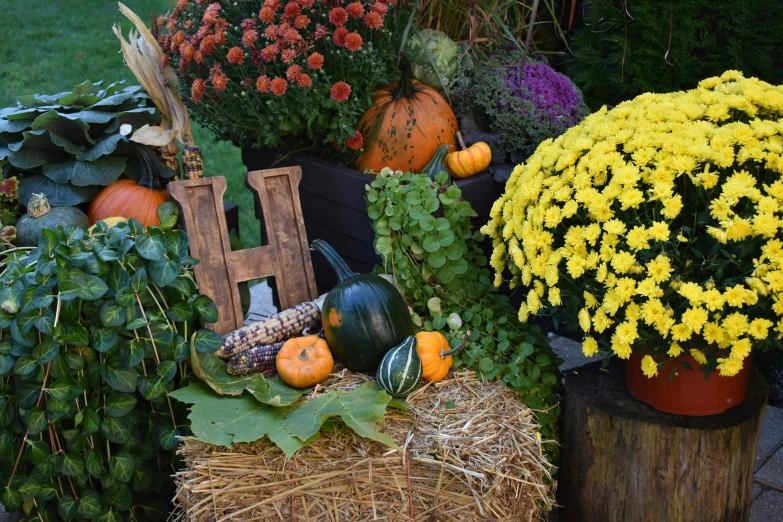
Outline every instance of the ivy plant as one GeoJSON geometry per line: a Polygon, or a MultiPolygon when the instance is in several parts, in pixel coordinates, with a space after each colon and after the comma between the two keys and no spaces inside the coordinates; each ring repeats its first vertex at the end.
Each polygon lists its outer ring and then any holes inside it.
{"type": "MultiPolygon", "coordinates": [[[[416,325],[427,331],[440,330],[456,348],[467,332],[471,332],[469,345],[454,359],[454,366],[475,370],[480,377],[500,380],[517,391],[525,405],[534,410],[544,439],[557,440],[561,375],[557,367],[562,361],[553,353],[546,337],[537,325],[519,323],[516,311],[506,296],[499,294],[493,284],[481,244],[484,236],[472,230],[471,218],[477,216],[469,202],[462,199],[461,191],[443,171],[433,181],[426,175],[397,172],[385,168],[367,188],[367,208],[375,233],[374,247],[383,260],[382,272],[391,274],[413,310],[416,325]]],[[[557,456],[556,444],[546,444],[550,456],[557,456]]]]}
{"type": "Polygon", "coordinates": [[[168,396],[188,377],[186,362],[192,350],[211,354],[222,344],[222,337],[199,325],[217,321],[217,308],[208,297],[198,294],[190,266],[198,262],[188,255],[189,238],[184,231],[172,229],[177,217],[172,215],[159,226],[146,229],[136,220],[110,227],[100,221],[91,233],[72,225],[44,231],[38,247],[9,261],[0,278],[0,477],[2,488],[0,500],[9,510],[22,509],[31,520],[92,520],[104,522],[167,520],[174,485],[170,477],[175,460],[174,447],[186,428],[184,408],[168,396]]]}

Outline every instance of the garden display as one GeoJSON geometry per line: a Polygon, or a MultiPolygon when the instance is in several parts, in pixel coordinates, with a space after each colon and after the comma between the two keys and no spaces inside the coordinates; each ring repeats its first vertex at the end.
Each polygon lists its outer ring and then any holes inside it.
{"type": "Polygon", "coordinates": [[[732,71],[702,81],[696,89],[669,94],[645,94],[610,110],[603,109],[557,139],[544,143],[526,163],[516,168],[484,231],[493,238],[494,250],[491,263],[496,272],[496,285],[509,273],[513,283],[529,288],[518,315],[522,321],[549,306],[582,329],[584,354],[591,356],[604,349],[629,362],[628,389],[639,399],[665,411],[699,415],[717,414],[742,400],[751,350],[774,350],[781,327],[779,238],[781,186],[780,118],[783,113],[783,89],[732,71]],[[657,383],[685,379],[708,389],[680,394],[677,387],[657,383]],[[699,371],[699,378],[687,377],[699,371]]]}
{"type": "Polygon", "coordinates": [[[23,247],[33,247],[38,245],[45,228],[54,230],[59,225],[64,227],[70,225],[85,228],[90,225],[88,217],[79,208],[69,207],[56,207],[52,208],[44,194],[33,194],[27,205],[27,212],[18,219],[16,224],[17,232],[16,243],[23,247]]]}

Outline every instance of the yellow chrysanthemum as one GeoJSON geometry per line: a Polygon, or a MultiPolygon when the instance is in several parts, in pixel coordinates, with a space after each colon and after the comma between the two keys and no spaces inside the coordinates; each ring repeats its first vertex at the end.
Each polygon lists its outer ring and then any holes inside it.
{"type": "Polygon", "coordinates": [[[583,354],[588,357],[593,356],[598,353],[598,345],[596,340],[592,337],[588,337],[583,340],[582,347],[583,354]]]}
{"type": "Polygon", "coordinates": [[[743,361],[732,357],[727,358],[717,358],[718,364],[717,368],[720,375],[723,376],[729,377],[737,375],[743,366],[743,361]]]}
{"type": "Polygon", "coordinates": [[[653,358],[649,355],[645,355],[641,361],[641,365],[642,371],[646,377],[651,378],[658,375],[658,367],[653,358]]]}
{"type": "Polygon", "coordinates": [[[683,350],[679,343],[675,342],[672,342],[667,352],[667,355],[672,358],[675,358],[679,356],[683,353],[683,350]]]}
{"type": "Polygon", "coordinates": [[[707,360],[704,354],[701,350],[695,349],[690,349],[690,353],[693,358],[700,364],[707,364],[707,360]]]}

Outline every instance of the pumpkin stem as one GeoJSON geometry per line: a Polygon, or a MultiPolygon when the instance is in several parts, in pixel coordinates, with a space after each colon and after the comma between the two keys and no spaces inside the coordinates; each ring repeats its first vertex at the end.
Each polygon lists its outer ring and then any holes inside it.
{"type": "Polygon", "coordinates": [[[413,83],[412,64],[409,56],[405,53],[401,53],[399,57],[399,71],[401,72],[401,76],[394,93],[393,98],[394,101],[404,97],[411,97],[417,89],[415,87],[413,83]]]}
{"type": "Polygon", "coordinates": [[[314,346],[314,344],[309,346],[300,352],[298,356],[299,360],[304,361],[308,361],[309,359],[309,353],[312,349],[314,346]]]}
{"type": "Polygon", "coordinates": [[[462,150],[465,150],[469,147],[467,147],[463,138],[460,131],[459,130],[456,134],[458,141],[462,150]]]}
{"type": "Polygon", "coordinates": [[[356,273],[351,270],[346,263],[328,243],[320,239],[317,239],[312,242],[311,249],[321,252],[334,270],[340,283],[341,283],[356,276],[356,273]]]}
{"type": "Polygon", "coordinates": [[[161,190],[162,186],[156,157],[150,147],[132,142],[131,141],[139,164],[141,175],[137,185],[146,187],[152,190],[161,190]]]}
{"type": "Polygon", "coordinates": [[[441,359],[455,354],[462,350],[467,344],[472,333],[468,330],[462,340],[459,346],[451,350],[447,351],[442,351],[440,354],[441,359]]]}
{"type": "Polygon", "coordinates": [[[51,211],[51,206],[45,194],[41,193],[32,194],[27,206],[28,215],[32,218],[38,218],[47,214],[51,211]]]}

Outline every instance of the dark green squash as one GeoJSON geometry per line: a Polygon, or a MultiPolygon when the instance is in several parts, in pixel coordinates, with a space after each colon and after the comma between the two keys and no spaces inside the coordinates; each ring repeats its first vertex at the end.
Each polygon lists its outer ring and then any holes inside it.
{"type": "Polygon", "coordinates": [[[420,386],[423,373],[423,366],[422,361],[417,351],[417,340],[415,336],[410,336],[399,345],[390,350],[383,358],[377,369],[376,377],[379,387],[393,397],[406,397],[420,386]]]}
{"type": "Polygon", "coordinates": [[[325,336],[335,358],[352,371],[369,373],[375,372],[381,360],[386,353],[414,333],[414,327],[407,304],[401,294],[393,284],[376,274],[355,274],[341,257],[323,240],[314,240],[311,247],[324,255],[338,276],[339,284],[328,293],[322,306],[322,319],[325,336]]]}
{"type": "Polygon", "coordinates": [[[436,175],[441,172],[448,172],[445,159],[449,152],[451,145],[441,145],[436,151],[433,157],[430,161],[424,168],[421,173],[427,175],[430,179],[435,180],[436,175]]]}
{"type": "Polygon", "coordinates": [[[80,210],[73,207],[51,207],[45,195],[41,194],[33,194],[27,206],[28,213],[18,219],[16,225],[17,233],[15,243],[19,246],[37,246],[42,235],[42,230],[45,228],[53,230],[59,225],[65,226],[71,224],[84,228],[89,227],[89,218],[80,210]]]}

